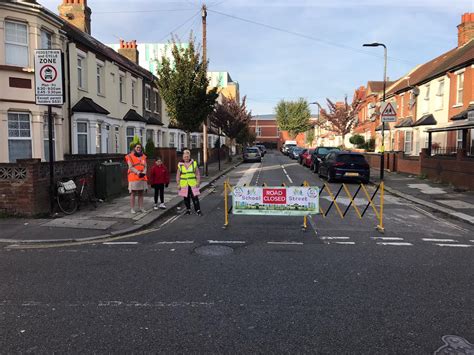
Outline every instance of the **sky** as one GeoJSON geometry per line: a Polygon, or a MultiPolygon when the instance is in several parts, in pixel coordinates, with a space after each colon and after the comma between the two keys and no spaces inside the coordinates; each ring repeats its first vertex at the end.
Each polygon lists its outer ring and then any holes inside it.
{"type": "MultiPolygon", "coordinates": [[[[351,99],[356,88],[373,80],[383,80],[383,48],[363,48],[362,43],[381,42],[388,47],[388,67],[387,76],[392,80],[403,77],[413,68],[457,46],[457,27],[464,12],[474,12],[474,0],[216,0],[210,0],[206,2],[208,8],[207,31],[209,71],[227,71],[239,84],[241,96],[247,95],[247,105],[254,115],[274,113],[274,108],[280,99],[295,100],[301,97],[311,102],[324,103],[326,99],[341,100],[347,95],[351,99]]],[[[104,43],[117,43],[120,38],[145,43],[166,43],[174,32],[184,43],[188,40],[191,30],[200,44],[202,36],[200,10],[203,0],[87,0],[92,12],[91,34],[104,43]]],[[[37,0],[40,4],[57,13],[57,7],[62,0],[37,0]]],[[[311,105],[312,111],[316,112],[316,105],[311,105]]]]}

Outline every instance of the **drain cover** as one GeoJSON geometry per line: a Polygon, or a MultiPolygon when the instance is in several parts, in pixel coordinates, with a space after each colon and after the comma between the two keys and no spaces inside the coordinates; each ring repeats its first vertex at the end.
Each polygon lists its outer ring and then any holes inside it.
{"type": "Polygon", "coordinates": [[[206,246],[202,246],[195,249],[195,252],[200,255],[209,256],[218,256],[227,255],[233,253],[233,249],[231,247],[219,245],[210,245],[206,246]]]}

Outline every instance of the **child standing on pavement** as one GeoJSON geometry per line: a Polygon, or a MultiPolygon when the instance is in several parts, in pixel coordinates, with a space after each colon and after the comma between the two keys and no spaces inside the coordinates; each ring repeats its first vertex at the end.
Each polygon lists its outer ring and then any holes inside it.
{"type": "Polygon", "coordinates": [[[154,210],[159,210],[157,208],[166,209],[164,202],[164,188],[169,186],[169,173],[167,167],[163,163],[160,157],[157,157],[155,164],[151,169],[150,180],[151,185],[154,189],[154,210]],[[160,198],[160,205],[158,206],[158,194],[160,198]]]}

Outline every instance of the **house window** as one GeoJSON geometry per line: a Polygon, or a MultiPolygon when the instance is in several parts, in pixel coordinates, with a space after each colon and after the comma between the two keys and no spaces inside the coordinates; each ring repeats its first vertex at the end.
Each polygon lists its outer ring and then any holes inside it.
{"type": "Polygon", "coordinates": [[[145,134],[144,129],[140,129],[139,132],[139,138],[142,143],[142,144],[146,143],[146,138],[144,134],[145,134]]]}
{"type": "Polygon", "coordinates": [[[424,100],[424,113],[429,113],[430,105],[429,106],[430,94],[430,85],[426,85],[426,88],[424,100]]]}
{"type": "Polygon", "coordinates": [[[462,148],[463,138],[462,130],[457,130],[456,137],[456,147],[459,148],[457,149],[462,148]]]}
{"type": "Polygon", "coordinates": [[[161,132],[159,131],[157,131],[156,138],[157,138],[156,141],[156,146],[159,147],[160,147],[161,137],[161,132]]]}
{"type": "Polygon", "coordinates": [[[151,107],[150,102],[151,91],[150,87],[147,86],[145,89],[145,108],[147,111],[151,111],[151,107]]]}
{"type": "Polygon", "coordinates": [[[134,138],[135,132],[135,128],[133,127],[127,127],[126,130],[126,139],[127,149],[130,149],[130,145],[132,142],[134,138]]]}
{"type": "Polygon", "coordinates": [[[5,21],[5,46],[6,58],[5,63],[8,65],[12,65],[24,67],[27,67],[29,62],[28,53],[28,33],[26,24],[8,21],[5,21]]]}
{"type": "Polygon", "coordinates": [[[18,159],[27,159],[32,157],[31,129],[30,120],[30,115],[27,113],[14,113],[8,112],[8,140],[9,158],[9,162],[13,163],[18,159]]]}
{"type": "Polygon", "coordinates": [[[256,127],[256,136],[259,137],[262,135],[262,128],[260,127],[256,127]]]}
{"type": "Polygon", "coordinates": [[[96,153],[102,153],[102,125],[100,122],[98,125],[97,123],[96,140],[96,153]]]}
{"type": "MultiPolygon", "coordinates": [[[[45,161],[50,161],[49,148],[49,123],[47,115],[44,120],[43,129],[44,145],[43,143],[45,161]]],[[[53,159],[55,159],[55,128],[53,123],[52,139],[53,141],[53,159]]]]}
{"type": "Polygon", "coordinates": [[[458,104],[462,104],[463,102],[463,97],[464,79],[464,73],[461,73],[457,75],[457,99],[456,103],[458,104]]]}
{"type": "Polygon", "coordinates": [[[96,75],[97,89],[97,93],[100,94],[104,95],[104,64],[100,63],[97,63],[96,68],[96,75]]]}
{"type": "Polygon", "coordinates": [[[78,82],[78,86],[81,90],[86,88],[86,61],[84,56],[80,55],[78,55],[77,60],[77,70],[78,82]]]}
{"type": "Polygon", "coordinates": [[[41,30],[41,49],[51,49],[52,47],[52,35],[50,32],[43,30],[41,30]]]}
{"type": "Polygon", "coordinates": [[[132,84],[131,88],[132,94],[132,105],[135,105],[136,101],[136,80],[132,80],[132,84]]]}
{"type": "Polygon", "coordinates": [[[161,107],[160,103],[160,99],[159,94],[156,90],[154,93],[155,100],[154,98],[154,112],[159,113],[160,111],[160,107],[161,107]]]}
{"type": "Polygon", "coordinates": [[[174,133],[170,133],[169,136],[169,146],[172,148],[176,147],[175,146],[175,135],[174,133]]]}
{"type": "Polygon", "coordinates": [[[183,151],[185,147],[185,136],[183,133],[181,136],[181,146],[180,144],[181,151],[183,151]]]}
{"type": "Polygon", "coordinates": [[[412,131],[406,131],[405,133],[404,148],[404,152],[408,154],[411,154],[412,148],[412,135],[413,135],[412,131]]]}
{"type": "Polygon", "coordinates": [[[85,122],[78,122],[77,125],[77,134],[78,150],[78,154],[88,154],[88,124],[85,122]]]}
{"type": "Polygon", "coordinates": [[[191,138],[191,148],[193,149],[197,148],[197,137],[196,135],[192,135],[191,138]]]}
{"type": "Polygon", "coordinates": [[[125,90],[124,91],[125,85],[125,76],[121,73],[120,72],[119,79],[119,94],[120,100],[121,102],[125,102],[124,94],[125,90]]]}
{"type": "Polygon", "coordinates": [[[152,130],[146,130],[146,142],[147,144],[150,140],[154,143],[155,143],[154,140],[154,131],[152,130]]]}
{"type": "Polygon", "coordinates": [[[438,88],[436,96],[436,109],[438,110],[443,109],[444,93],[444,79],[438,82],[438,88]]]}

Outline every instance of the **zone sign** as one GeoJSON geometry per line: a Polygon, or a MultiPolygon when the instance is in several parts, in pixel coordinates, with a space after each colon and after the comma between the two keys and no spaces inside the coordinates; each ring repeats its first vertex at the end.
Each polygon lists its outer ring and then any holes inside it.
{"type": "Polygon", "coordinates": [[[60,50],[35,50],[35,92],[36,104],[47,105],[63,105],[63,82],[62,59],[62,54],[60,50]]]}

